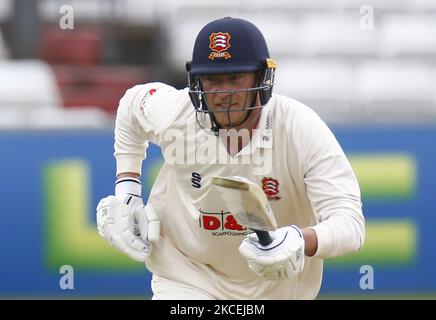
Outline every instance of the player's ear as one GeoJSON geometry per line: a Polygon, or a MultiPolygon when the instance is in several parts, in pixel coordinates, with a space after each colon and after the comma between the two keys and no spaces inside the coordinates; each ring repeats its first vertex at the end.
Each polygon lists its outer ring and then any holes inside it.
{"type": "Polygon", "coordinates": [[[263,81],[264,77],[264,71],[262,70],[257,70],[256,72],[255,70],[254,76],[255,74],[256,84],[258,86],[260,86],[263,81]]]}
{"type": "Polygon", "coordinates": [[[187,61],[185,65],[186,71],[188,71],[188,73],[191,69],[192,65],[192,61],[187,61]]]}

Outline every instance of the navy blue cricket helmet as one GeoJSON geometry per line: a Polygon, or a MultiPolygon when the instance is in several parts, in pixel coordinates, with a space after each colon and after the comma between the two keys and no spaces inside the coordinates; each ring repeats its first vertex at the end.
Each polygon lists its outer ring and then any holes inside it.
{"type": "MultiPolygon", "coordinates": [[[[221,126],[216,122],[212,112],[209,111],[204,95],[206,92],[202,88],[200,78],[201,75],[224,74],[254,72],[259,72],[258,82],[254,88],[247,89],[247,91],[254,92],[258,95],[260,99],[261,107],[265,105],[271,97],[274,81],[274,74],[276,67],[276,62],[270,58],[267,44],[264,37],[259,29],[252,23],[246,20],[237,18],[226,17],[224,18],[215,20],[207,24],[199,33],[195,41],[193,52],[192,61],[186,62],[186,68],[189,75],[188,79],[189,83],[189,94],[196,111],[209,114],[212,122],[212,131],[217,131],[221,126]]],[[[244,121],[248,118],[253,108],[255,108],[254,105],[245,109],[249,112],[244,121]]]]}

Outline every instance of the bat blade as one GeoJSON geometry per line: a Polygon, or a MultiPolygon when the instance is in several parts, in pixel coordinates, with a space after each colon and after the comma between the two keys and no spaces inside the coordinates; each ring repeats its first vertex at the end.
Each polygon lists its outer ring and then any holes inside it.
{"type": "Polygon", "coordinates": [[[212,178],[212,184],[216,186],[227,206],[237,221],[242,225],[256,232],[259,238],[259,242],[263,245],[267,245],[272,241],[269,235],[268,231],[272,231],[277,229],[277,224],[268,200],[260,186],[242,177],[237,176],[227,177],[216,176],[212,178]]]}

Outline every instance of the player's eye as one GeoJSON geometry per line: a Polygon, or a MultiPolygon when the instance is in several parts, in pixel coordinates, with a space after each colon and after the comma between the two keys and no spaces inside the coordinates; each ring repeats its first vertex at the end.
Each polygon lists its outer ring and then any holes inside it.
{"type": "Polygon", "coordinates": [[[236,75],[232,75],[229,79],[229,81],[232,85],[237,86],[243,86],[246,81],[246,75],[242,74],[234,74],[236,75]]]}
{"type": "Polygon", "coordinates": [[[205,82],[212,82],[214,81],[214,77],[210,76],[204,76],[203,78],[202,76],[202,81],[205,82]]]}
{"type": "Polygon", "coordinates": [[[217,77],[209,76],[205,76],[202,78],[202,82],[203,86],[207,86],[208,87],[216,85],[219,83],[219,79],[217,77]]]}
{"type": "Polygon", "coordinates": [[[230,80],[233,81],[237,81],[245,79],[243,78],[245,77],[241,74],[236,74],[231,76],[230,75],[230,80]]]}

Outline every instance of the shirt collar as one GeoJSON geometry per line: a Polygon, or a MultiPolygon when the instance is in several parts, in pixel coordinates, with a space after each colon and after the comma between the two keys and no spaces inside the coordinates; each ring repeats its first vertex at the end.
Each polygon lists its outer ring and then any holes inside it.
{"type": "Polygon", "coordinates": [[[273,125],[272,118],[271,104],[269,103],[263,107],[257,127],[254,131],[253,136],[253,140],[254,146],[261,148],[272,149],[273,145],[273,133],[272,135],[273,130],[272,125],[273,125]]]}
{"type": "Polygon", "coordinates": [[[240,151],[239,155],[246,155],[254,152],[258,148],[269,149],[273,149],[273,138],[272,117],[271,104],[269,103],[262,108],[258,124],[256,129],[254,129],[252,137],[249,144],[240,151]]]}

